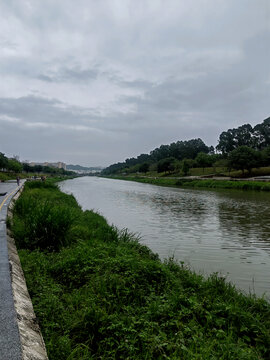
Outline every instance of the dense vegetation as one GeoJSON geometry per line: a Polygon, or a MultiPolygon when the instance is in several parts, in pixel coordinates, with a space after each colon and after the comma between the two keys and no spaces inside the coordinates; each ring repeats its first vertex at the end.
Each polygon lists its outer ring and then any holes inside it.
{"type": "Polygon", "coordinates": [[[27,163],[22,163],[22,170],[26,173],[36,173],[51,174],[55,176],[60,175],[73,175],[74,173],[74,172],[67,170],[66,170],[62,168],[58,168],[50,166],[37,165],[31,166],[27,163]]]}
{"type": "Polygon", "coordinates": [[[133,235],[109,226],[103,217],[91,211],[83,212],[76,202],[73,196],[61,193],[55,185],[37,182],[27,183],[24,192],[15,205],[11,228],[17,244],[28,287],[46,344],[50,360],[69,359],[244,359],[270,359],[270,306],[266,301],[242,294],[216,274],[207,279],[195,274],[182,265],[177,265],[172,259],[162,263],[147,247],[140,245],[133,235]]]}
{"type": "Polygon", "coordinates": [[[10,159],[5,156],[5,154],[0,152],[0,170],[6,170],[18,173],[22,171],[22,165],[16,158],[12,158],[10,159]]]}
{"type": "Polygon", "coordinates": [[[216,148],[216,153],[213,146],[208,147],[201,139],[194,139],[187,141],[178,141],[169,145],[162,145],[149,153],[151,154],[142,154],[135,158],[126,159],[125,162],[114,164],[103,170],[102,175],[140,173],[155,172],[160,173],[188,175],[192,168],[200,168],[213,167],[213,174],[218,167],[226,167],[229,171],[232,169],[241,170],[243,176],[246,170],[251,174],[251,169],[270,165],[270,118],[266,118],[262,123],[257,125],[253,129],[250,124],[246,124],[234,129],[230,129],[221,133],[216,148]]]}

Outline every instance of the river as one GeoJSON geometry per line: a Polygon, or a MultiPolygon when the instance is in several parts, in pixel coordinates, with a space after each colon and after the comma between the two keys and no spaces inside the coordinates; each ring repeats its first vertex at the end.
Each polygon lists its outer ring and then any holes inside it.
{"type": "Polygon", "coordinates": [[[220,273],[239,288],[245,291],[265,296],[270,300],[270,224],[269,220],[270,198],[269,193],[234,190],[207,190],[167,188],[148,184],[94,177],[81,177],[59,183],[62,191],[73,194],[83,209],[92,209],[103,215],[109,223],[115,225],[119,228],[127,228],[132,232],[140,234],[140,242],[151,248],[153,252],[158,253],[161,259],[172,257],[178,261],[182,261],[195,271],[204,275],[216,272],[220,273]]]}

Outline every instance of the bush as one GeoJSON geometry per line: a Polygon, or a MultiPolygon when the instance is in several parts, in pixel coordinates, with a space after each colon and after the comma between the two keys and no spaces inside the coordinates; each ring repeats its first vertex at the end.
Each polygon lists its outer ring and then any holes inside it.
{"type": "Polygon", "coordinates": [[[70,233],[78,218],[80,216],[81,210],[73,196],[64,194],[59,191],[57,185],[50,183],[44,183],[36,181],[27,183],[24,191],[22,195],[15,204],[13,212],[14,216],[11,226],[12,232],[18,247],[33,250],[37,248],[44,249],[51,251],[58,250],[63,246],[70,244],[72,240],[70,233]]]}
{"type": "Polygon", "coordinates": [[[27,183],[26,181],[25,188],[28,189],[55,189],[53,190],[59,189],[57,185],[53,182],[49,181],[41,182],[43,181],[28,181],[27,183]]]}
{"type": "Polygon", "coordinates": [[[49,202],[41,202],[33,198],[26,199],[22,198],[15,204],[15,214],[20,213],[21,217],[15,217],[12,228],[13,235],[19,247],[33,250],[37,248],[50,250],[58,250],[62,246],[69,244],[70,240],[68,234],[76,219],[76,212],[68,206],[62,205],[53,205],[49,202]]]}

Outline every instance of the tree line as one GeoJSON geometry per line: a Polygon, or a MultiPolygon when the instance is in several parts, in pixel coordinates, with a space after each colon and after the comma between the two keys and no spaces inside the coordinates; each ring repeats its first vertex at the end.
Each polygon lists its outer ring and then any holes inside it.
{"type": "Polygon", "coordinates": [[[22,166],[22,165],[15,157],[10,159],[5,156],[5,154],[0,152],[0,170],[9,171],[17,173],[21,172],[23,167],[22,166]]]}
{"type": "Polygon", "coordinates": [[[26,173],[41,173],[59,175],[70,175],[75,174],[71,171],[69,171],[62,169],[46,166],[39,165],[31,166],[27,163],[21,163],[16,157],[12,158],[9,158],[5,156],[5,154],[0,152],[0,170],[8,172],[19,173],[25,172],[26,173]]]}
{"type": "Polygon", "coordinates": [[[159,172],[172,172],[176,170],[181,170],[184,175],[188,174],[190,168],[195,167],[205,168],[206,167],[226,166],[229,170],[234,169],[243,171],[248,169],[249,173],[253,167],[267,166],[270,165],[270,117],[253,127],[249,124],[245,124],[237,128],[229,129],[220,134],[216,148],[212,146],[207,146],[200,138],[183,141],[174,142],[168,145],[163,145],[151,151],[150,154],[142,154],[134,158],[129,158],[124,161],[113,164],[103,170],[102,174],[106,175],[124,173],[140,172],[145,173],[151,170],[159,172]]]}

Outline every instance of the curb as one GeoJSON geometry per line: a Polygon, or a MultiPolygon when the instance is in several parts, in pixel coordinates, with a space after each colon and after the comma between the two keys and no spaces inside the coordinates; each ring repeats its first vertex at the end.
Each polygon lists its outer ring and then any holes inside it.
{"type": "MultiPolygon", "coordinates": [[[[19,332],[22,355],[22,360],[48,360],[47,354],[44,341],[35,315],[31,299],[29,295],[26,283],[20,261],[14,239],[10,235],[10,231],[7,229],[7,238],[8,254],[10,267],[11,283],[13,295],[15,310],[17,317],[17,321],[19,332]]],[[[8,216],[12,218],[12,213],[11,211],[15,202],[23,191],[23,185],[13,197],[8,206],[8,216]]]]}
{"type": "Polygon", "coordinates": [[[4,199],[0,205],[0,282],[0,360],[21,360],[22,356],[21,345],[17,320],[17,316],[14,305],[14,300],[11,281],[11,276],[10,265],[8,257],[7,234],[6,222],[7,218],[7,210],[12,196],[20,189],[15,187],[4,199]]]}

